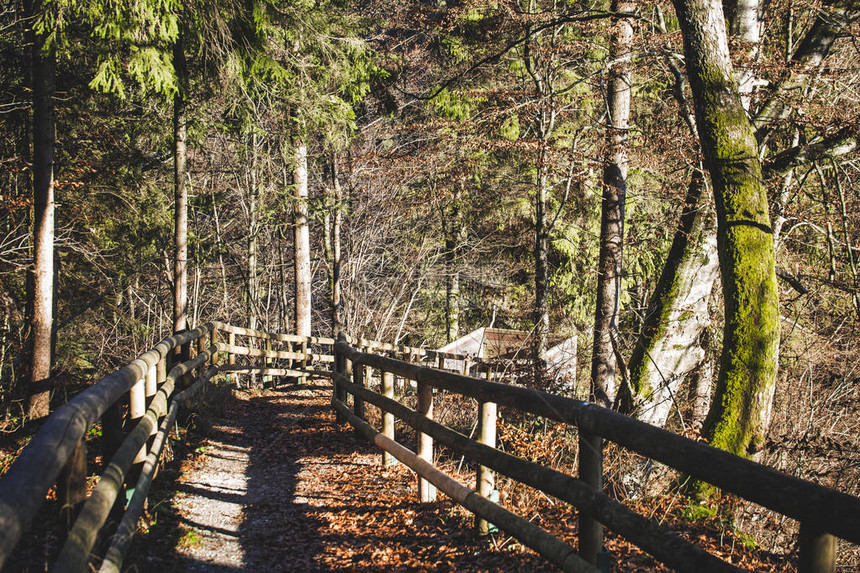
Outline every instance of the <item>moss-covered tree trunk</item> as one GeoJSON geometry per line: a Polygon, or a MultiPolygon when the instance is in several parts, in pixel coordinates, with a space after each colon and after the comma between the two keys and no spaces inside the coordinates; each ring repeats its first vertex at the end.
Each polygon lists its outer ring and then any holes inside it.
{"type": "Polygon", "coordinates": [[[665,424],[671,411],[677,404],[677,398],[682,385],[705,361],[705,349],[700,340],[709,324],[708,305],[719,268],[717,253],[716,227],[712,210],[708,204],[704,174],[697,169],[691,179],[680,224],[653,296],[638,340],[628,365],[631,386],[634,396],[628,396],[625,387],[621,394],[625,410],[631,410],[638,419],[660,427],[665,424]]]}
{"type": "Polygon", "coordinates": [[[751,124],[743,107],[729,57],[724,18],[721,3],[704,0],[674,0],[683,36],[687,68],[694,98],[697,124],[706,166],[712,179],[717,212],[719,257],[725,305],[724,339],[716,393],[702,431],[713,445],[740,455],[750,455],[762,446],[769,420],[778,362],[779,330],[779,305],[776,281],[773,238],[769,216],[767,193],[763,183],[757,144],[751,124]]]}
{"type": "MultiPolygon", "coordinates": [[[[624,215],[626,192],[628,133],[630,106],[630,62],[633,34],[633,22],[631,18],[616,18],[610,44],[607,92],[608,115],[607,122],[607,146],[603,177],[600,242],[597,293],[591,375],[594,401],[609,408],[613,405],[617,391],[616,373],[618,366],[616,343],[621,280],[624,215]]],[[[634,12],[635,4],[621,0],[613,0],[611,7],[612,12],[634,12]]]]}

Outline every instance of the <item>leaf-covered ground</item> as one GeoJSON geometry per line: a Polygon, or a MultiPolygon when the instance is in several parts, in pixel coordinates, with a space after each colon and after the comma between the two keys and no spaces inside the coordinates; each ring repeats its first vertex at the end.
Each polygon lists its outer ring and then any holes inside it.
{"type": "MultiPolygon", "coordinates": [[[[442,495],[437,503],[423,504],[416,502],[414,474],[400,466],[383,470],[379,453],[346,427],[337,425],[329,404],[330,394],[327,388],[303,388],[264,392],[235,391],[225,396],[215,416],[197,421],[206,436],[200,440],[188,440],[193,453],[184,459],[174,480],[164,479],[152,498],[147,529],[138,538],[126,565],[138,571],[433,571],[554,571],[552,566],[502,533],[482,539],[473,533],[471,516],[442,495]]],[[[711,527],[689,527],[684,533],[745,568],[758,571],[781,571],[786,564],[760,555],[711,527]]],[[[575,544],[575,519],[571,508],[536,495],[527,516],[575,544]]],[[[616,571],[665,571],[645,554],[610,534],[607,539],[616,571]]],[[[464,472],[460,480],[469,485],[469,473],[464,472]]]]}

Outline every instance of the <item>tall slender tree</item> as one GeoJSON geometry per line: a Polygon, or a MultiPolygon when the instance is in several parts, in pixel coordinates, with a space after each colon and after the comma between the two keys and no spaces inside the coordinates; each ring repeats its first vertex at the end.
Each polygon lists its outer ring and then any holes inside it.
{"type": "MultiPolygon", "coordinates": [[[[610,408],[615,400],[618,385],[616,374],[619,367],[624,368],[624,362],[619,360],[620,352],[617,340],[621,288],[625,206],[627,185],[629,125],[631,84],[630,68],[632,55],[633,19],[624,15],[615,18],[610,44],[607,86],[607,134],[606,157],[604,162],[601,218],[600,251],[598,267],[597,302],[595,317],[591,376],[595,401],[610,408]]],[[[635,10],[635,3],[623,0],[613,0],[611,10],[616,13],[629,14],[635,10]]]]}
{"type": "Polygon", "coordinates": [[[34,215],[33,222],[33,263],[31,335],[32,342],[31,375],[31,388],[29,406],[29,416],[34,419],[48,416],[50,403],[50,381],[52,362],[51,334],[53,322],[54,259],[54,169],[55,115],[54,100],[56,53],[54,44],[49,41],[50,31],[38,30],[34,27],[44,7],[42,1],[34,0],[28,4],[26,12],[31,26],[28,32],[31,52],[31,74],[33,101],[32,122],[32,174],[34,215]]]}
{"type": "Polygon", "coordinates": [[[173,46],[173,63],[178,82],[178,88],[173,97],[174,166],[174,250],[173,273],[174,288],[173,331],[179,333],[187,330],[188,300],[188,195],[187,150],[187,121],[188,73],[183,38],[180,34],[173,46]]]}
{"type": "Polygon", "coordinates": [[[308,171],[307,146],[301,138],[295,138],[294,143],[294,220],[295,302],[295,318],[296,334],[300,336],[311,336],[312,318],[310,242],[308,215],[308,171]]]}

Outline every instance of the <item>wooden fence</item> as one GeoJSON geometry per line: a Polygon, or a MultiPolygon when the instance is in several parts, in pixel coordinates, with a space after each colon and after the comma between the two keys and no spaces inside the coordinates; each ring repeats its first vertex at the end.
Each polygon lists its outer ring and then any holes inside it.
{"type": "Polygon", "coordinates": [[[118,572],[143,509],[148,489],[156,473],[161,452],[181,406],[187,406],[216,374],[260,376],[265,383],[273,376],[311,377],[330,376],[334,339],[265,333],[212,321],[193,330],[167,338],[129,364],[98,381],[51,415],[0,481],[0,569],[6,564],[25,531],[30,527],[51,488],[56,484],[61,525],[66,537],[51,570],[61,572],[90,571],[93,550],[100,538],[109,538],[110,543],[99,570],[103,572],[118,572]],[[104,468],[93,491],[87,496],[86,478],[97,468],[88,468],[86,436],[89,430],[100,424],[104,468]],[[226,353],[226,362],[217,360],[226,353]]]}
{"type": "Polygon", "coordinates": [[[690,572],[737,571],[734,567],[602,493],[602,460],[604,439],[800,522],[800,571],[822,573],[835,571],[835,536],[860,545],[860,499],[792,477],[767,467],[649,425],[593,404],[530,389],[490,382],[365,352],[340,341],[335,347],[335,361],[333,405],[339,415],[386,452],[419,473],[419,496],[422,501],[432,500],[434,485],[483,519],[492,522],[567,571],[593,571],[601,553],[604,524],[673,569],[690,572]],[[501,405],[577,427],[579,436],[578,478],[497,450],[494,446],[495,405],[501,405]],[[486,484],[492,484],[492,470],[576,506],[579,511],[579,551],[491,502],[486,484]],[[433,421],[433,392],[447,391],[475,399],[479,402],[482,431],[476,441],[433,421]],[[468,490],[433,466],[433,439],[479,465],[478,491],[468,490]],[[393,399],[393,377],[416,382],[418,391],[417,410],[410,409],[393,399]],[[417,454],[404,448],[394,440],[395,416],[418,432],[417,454]],[[383,413],[381,432],[369,425],[364,418],[365,401],[379,407],[383,413]],[[379,374],[381,393],[368,388],[372,370],[379,374]],[[352,394],[352,410],[346,405],[352,394]]]}
{"type": "MultiPolygon", "coordinates": [[[[384,465],[399,460],[419,474],[419,499],[432,501],[437,488],[477,515],[482,532],[496,525],[567,571],[594,571],[601,555],[603,524],[679,571],[733,571],[737,569],[601,493],[603,440],[608,440],[801,522],[800,569],[804,572],[832,572],[835,560],[835,536],[860,544],[860,499],[803,481],[590,404],[534,390],[467,377],[476,361],[469,357],[348,337],[336,344],[334,339],[275,334],[214,322],[168,338],[132,362],[100,380],[50,416],[0,482],[0,565],[2,569],[55,483],[66,537],[52,570],[85,572],[101,560],[100,572],[120,572],[125,552],[135,531],[163,446],[181,405],[187,405],[215,375],[261,377],[264,384],[276,376],[332,378],[334,382],[332,405],[340,416],[382,449],[384,465]],[[497,404],[578,427],[580,445],[578,478],[496,450],[495,427],[497,404]],[[579,550],[493,502],[494,471],[576,506],[579,510],[579,550]],[[433,420],[434,392],[447,391],[478,400],[480,436],[475,441],[433,420]],[[477,463],[476,491],[468,488],[433,466],[434,440],[477,463]],[[104,468],[96,488],[86,497],[87,464],[86,435],[100,420],[104,468]],[[418,432],[416,453],[394,440],[395,416],[418,432]],[[417,410],[413,410],[394,400],[395,378],[416,386],[417,410]],[[365,403],[375,404],[383,412],[380,432],[364,420],[365,403]],[[100,538],[107,538],[110,546],[103,558],[93,558],[93,549],[100,538]],[[461,366],[459,375],[425,365],[443,366],[453,360],[461,366]],[[373,372],[378,374],[380,393],[370,389],[373,372]]],[[[491,365],[477,363],[478,369],[490,377],[491,365]]]]}

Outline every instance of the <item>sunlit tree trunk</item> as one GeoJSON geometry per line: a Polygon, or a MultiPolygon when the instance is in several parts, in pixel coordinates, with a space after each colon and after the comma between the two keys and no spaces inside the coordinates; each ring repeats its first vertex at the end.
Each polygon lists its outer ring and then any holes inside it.
{"type": "Polygon", "coordinates": [[[188,297],[187,292],[187,259],[188,255],[187,242],[188,231],[187,224],[187,213],[188,191],[186,161],[187,157],[186,142],[187,69],[183,43],[181,37],[174,44],[173,51],[174,67],[178,76],[180,88],[174,98],[174,197],[175,205],[174,220],[175,224],[174,247],[174,334],[187,330],[188,297]]]}
{"type": "Polygon", "coordinates": [[[258,146],[257,133],[251,135],[250,150],[251,157],[249,195],[249,224],[247,240],[248,261],[247,276],[247,297],[248,327],[255,330],[258,325],[259,302],[258,251],[259,188],[258,181],[258,146]]]}
{"type": "Polygon", "coordinates": [[[446,302],[445,308],[446,330],[446,338],[449,343],[459,338],[459,326],[460,308],[459,304],[460,290],[460,279],[458,255],[463,238],[463,229],[460,212],[461,191],[459,187],[455,192],[450,210],[443,209],[443,228],[445,236],[445,250],[446,302]]]}
{"type": "Polygon", "coordinates": [[[773,238],[770,224],[768,198],[763,183],[757,145],[751,124],[743,107],[729,57],[722,5],[704,0],[674,0],[684,40],[687,69],[695,102],[696,120],[706,166],[712,179],[717,212],[719,256],[725,306],[725,321],[722,356],[715,397],[702,431],[713,445],[740,455],[750,455],[762,446],[769,420],[778,362],[779,330],[779,306],[775,269],[773,238]]]}
{"type": "Polygon", "coordinates": [[[759,0],[730,0],[731,11],[727,11],[731,34],[735,39],[743,44],[743,50],[744,62],[737,74],[740,97],[744,108],[749,109],[752,95],[755,88],[756,78],[755,70],[752,65],[759,55],[760,30],[759,9],[759,0]]]}
{"type": "Polygon", "coordinates": [[[336,340],[343,330],[341,314],[341,285],[340,281],[341,249],[342,203],[342,192],[339,179],[338,162],[338,155],[333,152],[330,167],[331,184],[327,187],[328,199],[324,222],[324,243],[326,255],[330,270],[330,304],[332,335],[336,340]]]}
{"type": "MultiPolygon", "coordinates": [[[[549,135],[545,129],[540,140],[541,150],[535,184],[535,224],[534,243],[535,277],[534,339],[533,346],[534,376],[536,385],[541,385],[546,369],[546,353],[549,328],[548,287],[548,245],[549,227],[547,217],[547,201],[546,148],[549,135]]],[[[542,125],[546,125],[547,121],[541,121],[542,125]]]]}
{"type": "MultiPolygon", "coordinates": [[[[610,44],[607,95],[608,114],[607,123],[607,147],[603,178],[603,186],[601,210],[601,228],[597,293],[591,375],[593,387],[592,392],[596,402],[610,408],[616,398],[617,386],[616,374],[618,367],[616,340],[620,293],[627,167],[628,127],[630,107],[630,62],[633,34],[633,21],[629,18],[616,18],[610,44]]],[[[633,12],[635,4],[621,0],[613,0],[611,10],[615,12],[633,12]]]]}
{"type": "MultiPolygon", "coordinates": [[[[32,339],[31,378],[31,389],[29,403],[29,415],[33,420],[49,415],[50,397],[50,379],[52,360],[51,334],[53,318],[54,256],[54,173],[55,117],[54,105],[55,69],[55,53],[44,51],[44,37],[31,31],[31,48],[33,104],[32,128],[33,136],[33,152],[32,157],[34,216],[33,224],[34,262],[33,274],[31,335],[32,339]]],[[[29,14],[35,14],[38,8],[32,5],[29,14]]]]}
{"type": "Polygon", "coordinates": [[[294,215],[295,282],[295,312],[296,334],[302,336],[311,336],[311,275],[309,229],[308,220],[308,187],[307,148],[304,142],[296,139],[294,153],[294,178],[295,192],[294,215]]]}
{"type": "Polygon", "coordinates": [[[665,424],[672,409],[677,407],[682,383],[700,368],[706,357],[701,338],[710,322],[708,308],[711,292],[719,270],[715,222],[707,200],[707,190],[703,173],[697,169],[691,179],[679,228],[675,235],[664,267],[649,306],[638,341],[629,362],[630,385],[636,399],[624,405],[639,419],[660,427],[665,424]]]}

